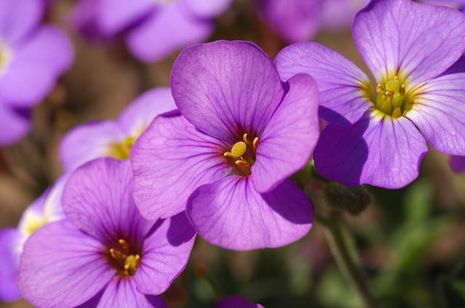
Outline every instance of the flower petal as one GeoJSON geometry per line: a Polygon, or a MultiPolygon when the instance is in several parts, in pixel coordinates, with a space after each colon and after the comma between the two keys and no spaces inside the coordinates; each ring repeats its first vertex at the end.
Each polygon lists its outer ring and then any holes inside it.
{"type": "Polygon", "coordinates": [[[350,27],[357,12],[367,5],[371,0],[324,0],[323,3],[321,20],[320,24],[322,29],[326,30],[335,31],[343,31],[350,27]]]}
{"type": "Polygon", "coordinates": [[[174,64],[171,77],[172,93],[178,107],[182,114],[199,130],[210,136],[226,141],[234,143],[245,133],[255,133],[260,135],[281,101],[284,93],[283,87],[273,63],[260,48],[251,43],[239,41],[217,41],[212,43],[200,44],[184,49],[174,64]]]}
{"type": "Polygon", "coordinates": [[[140,216],[132,198],[132,174],[129,162],[108,158],[100,158],[82,165],[71,175],[65,187],[62,197],[63,209],[67,218],[80,229],[106,243],[112,244],[117,236],[124,236],[129,241],[140,241],[147,233],[154,223],[147,221],[140,216]]]}
{"type": "Polygon", "coordinates": [[[151,125],[139,138],[133,148],[131,155],[131,161],[134,171],[135,185],[134,198],[139,209],[144,217],[155,219],[169,217],[185,210],[187,201],[192,192],[199,186],[227,175],[229,171],[221,152],[222,144],[217,140],[199,132],[182,116],[175,116],[171,117],[159,117],[153,121],[151,125]]]}
{"type": "Polygon", "coordinates": [[[124,129],[128,136],[139,136],[149,125],[156,116],[169,111],[175,110],[176,106],[172,97],[170,88],[161,87],[159,88],[155,88],[144,93],[135,99],[124,111],[119,117],[118,122],[124,129]]]}
{"type": "Polygon", "coordinates": [[[97,122],[81,125],[74,128],[70,131],[66,133],[61,142],[60,147],[60,160],[66,172],[69,172],[75,169],[84,163],[99,157],[106,157],[110,156],[110,148],[113,143],[123,140],[127,137],[116,123],[112,121],[107,121],[103,122],[97,122]]]}
{"type": "Polygon", "coordinates": [[[43,26],[32,35],[27,41],[23,41],[13,46],[12,56],[12,60],[4,74],[0,78],[0,92],[2,96],[18,106],[31,106],[43,99],[54,86],[59,76],[71,65],[73,58],[73,51],[70,43],[63,32],[57,28],[49,26],[43,26]]]}
{"type": "Polygon", "coordinates": [[[18,247],[22,237],[20,233],[15,229],[10,228],[1,230],[0,231],[0,301],[8,301],[6,302],[14,301],[20,298],[21,294],[16,285],[16,279],[18,274],[19,260],[19,253],[20,247],[18,247]]]}
{"type": "Polygon", "coordinates": [[[213,1],[209,0],[181,0],[182,5],[186,7],[191,13],[197,17],[204,18],[212,18],[216,17],[226,11],[233,1],[234,0],[217,0],[213,1]]]}
{"type": "Polygon", "coordinates": [[[98,293],[111,279],[115,274],[115,270],[110,267],[102,253],[104,248],[101,243],[80,231],[74,225],[65,220],[47,225],[36,232],[26,242],[21,259],[18,286],[25,299],[35,306],[42,307],[72,307],[82,304],[98,293]]]}
{"type": "Polygon", "coordinates": [[[277,33],[289,42],[306,41],[313,37],[319,29],[322,4],[323,1],[316,1],[312,0],[308,1],[296,0],[258,0],[258,7],[261,14],[265,20],[271,27],[277,33]]]}
{"type": "Polygon", "coordinates": [[[307,234],[312,224],[312,210],[310,202],[299,188],[289,181],[285,181],[272,191],[264,194],[258,193],[254,187],[253,183],[247,179],[232,176],[225,179],[199,187],[192,195],[188,202],[187,211],[191,223],[201,236],[211,243],[227,249],[240,250],[245,250],[280,247],[298,240],[307,234]]]}
{"type": "Polygon", "coordinates": [[[155,10],[157,4],[152,0],[133,0],[129,3],[125,0],[100,0],[98,6],[96,7],[98,14],[96,19],[100,30],[107,36],[112,36],[116,34],[155,10]]]}
{"type": "Polygon", "coordinates": [[[319,132],[318,107],[319,103],[317,86],[313,79],[307,75],[300,74],[293,77],[289,80],[289,90],[285,97],[270,121],[259,141],[256,161],[252,168],[252,173],[251,178],[257,190],[261,192],[265,192],[270,190],[301,168],[307,163],[319,137],[319,132]]]}
{"type": "Polygon", "coordinates": [[[212,31],[212,26],[209,21],[201,19],[197,19],[183,11],[177,3],[173,4],[169,4],[160,8],[157,12],[153,14],[141,24],[130,32],[127,37],[128,47],[135,56],[142,61],[147,62],[154,62],[162,60],[173,52],[188,45],[206,40],[212,31]]]}
{"type": "Polygon", "coordinates": [[[450,160],[450,165],[452,170],[457,173],[461,173],[465,172],[465,156],[452,156],[450,160]]]}
{"type": "Polygon", "coordinates": [[[8,106],[0,99],[0,146],[8,145],[13,143],[17,141],[25,135],[29,131],[30,127],[30,119],[29,115],[24,115],[8,106]]]}
{"type": "Polygon", "coordinates": [[[135,276],[138,291],[145,294],[161,294],[167,290],[175,278],[179,276],[187,264],[193,246],[195,241],[195,233],[186,217],[184,212],[162,222],[163,223],[144,241],[144,250],[141,264],[135,276]]]}
{"type": "Polygon", "coordinates": [[[406,115],[418,128],[433,147],[442,152],[455,155],[465,155],[465,73],[447,75],[428,81],[422,88],[423,94],[416,98],[413,107],[406,115]]]}
{"type": "Polygon", "coordinates": [[[448,8],[416,3],[410,0],[381,0],[372,2],[355,17],[353,28],[353,35],[356,46],[378,82],[389,73],[399,71],[409,77],[412,83],[417,84],[437,76],[443,72],[455,62],[465,52],[465,16],[461,12],[448,8]]]}
{"type": "Polygon", "coordinates": [[[6,40],[9,43],[13,43],[30,33],[39,23],[43,15],[45,6],[42,0],[2,0],[0,3],[0,41],[6,40]]]}
{"type": "Polygon", "coordinates": [[[396,119],[369,114],[354,124],[331,124],[323,131],[314,153],[315,166],[320,174],[329,179],[351,186],[366,184],[387,188],[400,188],[410,183],[418,176],[420,163],[427,150],[425,139],[411,121],[403,117],[396,119]]]}
{"type": "Polygon", "coordinates": [[[371,104],[363,96],[361,90],[361,85],[370,82],[368,78],[358,67],[338,53],[320,44],[311,42],[304,42],[291,45],[283,49],[278,55],[275,60],[275,64],[282,79],[287,81],[296,74],[303,73],[311,75],[317,83],[320,93],[320,101],[321,105],[320,112],[321,116],[326,120],[331,122],[340,121],[342,117],[352,123],[356,121],[370,108],[371,104]]]}
{"type": "Polygon", "coordinates": [[[157,308],[166,308],[166,304],[161,297],[147,296],[136,290],[136,282],[132,279],[124,279],[114,278],[106,288],[97,307],[101,308],[114,307],[118,307],[157,308]]]}

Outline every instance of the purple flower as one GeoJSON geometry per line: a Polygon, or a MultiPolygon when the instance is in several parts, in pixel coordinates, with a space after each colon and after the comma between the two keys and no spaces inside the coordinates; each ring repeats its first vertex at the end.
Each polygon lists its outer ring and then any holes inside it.
{"type": "Polygon", "coordinates": [[[224,297],[220,302],[219,301],[216,307],[219,308],[265,308],[265,307],[259,304],[253,304],[251,303],[246,299],[240,296],[226,296],[228,297],[224,297]]]}
{"type": "Polygon", "coordinates": [[[159,295],[164,292],[185,267],[195,239],[195,234],[183,213],[166,220],[149,221],[142,218],[134,204],[132,197],[132,174],[129,162],[106,158],[100,158],[84,164],[71,175],[65,187],[62,198],[62,204],[66,219],[46,225],[33,234],[26,242],[21,259],[18,286],[26,300],[38,307],[72,307],[91,302],[103,307],[164,307],[162,299],[159,295]]]}
{"type": "Polygon", "coordinates": [[[113,37],[119,34],[124,33],[126,43],[131,52],[140,60],[146,62],[153,62],[161,60],[176,50],[191,44],[204,41],[209,37],[213,29],[213,19],[219,15],[228,8],[232,0],[133,0],[129,2],[125,0],[81,0],[72,14],[72,20],[77,29],[94,37],[96,32],[101,37],[113,37]]]}
{"type": "Polygon", "coordinates": [[[354,40],[357,47],[376,81],[376,86],[371,85],[368,77],[351,62],[336,52],[316,43],[300,43],[285,48],[278,56],[275,62],[282,78],[286,80],[299,73],[308,73],[314,77],[320,90],[320,115],[331,124],[322,133],[314,155],[316,168],[324,177],[350,185],[368,184],[388,188],[404,187],[418,176],[420,163],[427,150],[427,143],[442,152],[455,155],[465,155],[465,74],[448,70],[461,56],[465,49],[465,15],[449,8],[420,4],[407,0],[382,0],[373,2],[356,16],[353,27],[354,40]]]}
{"type": "Polygon", "coordinates": [[[116,121],[111,121],[95,122],[81,125],[68,132],[64,137],[60,147],[60,158],[66,172],[70,172],[82,164],[93,159],[100,157],[112,157],[120,159],[128,159],[134,142],[156,116],[165,112],[176,109],[176,107],[169,88],[156,88],[146,92],[134,100],[122,113],[116,121]]]}
{"type": "Polygon", "coordinates": [[[54,86],[58,78],[71,64],[73,57],[72,49],[69,42],[60,30],[52,26],[40,25],[45,3],[41,0],[1,0],[0,5],[0,145],[11,144],[26,134],[30,127],[29,110],[43,99],[54,86]]]}
{"type": "Polygon", "coordinates": [[[310,40],[321,28],[338,29],[349,25],[356,12],[366,4],[369,0],[308,0],[304,1],[300,0],[256,0],[259,12],[262,17],[276,33],[289,42],[296,42],[310,40]]]}
{"type": "Polygon", "coordinates": [[[251,43],[238,41],[219,41],[185,48],[174,64],[171,77],[172,93],[180,113],[156,118],[135,144],[131,158],[135,176],[135,201],[144,217],[166,217],[187,210],[189,218],[194,227],[206,240],[223,247],[240,250],[282,246],[301,238],[309,231],[312,221],[311,205],[303,193],[287,178],[306,164],[314,147],[319,134],[317,115],[318,99],[316,85],[310,77],[302,74],[290,79],[288,83],[282,83],[273,64],[260,48],[251,43]]]}
{"type": "Polygon", "coordinates": [[[60,200],[65,178],[61,178],[53,187],[45,192],[27,208],[22,217],[17,228],[8,228],[0,231],[0,300],[5,301],[13,301],[18,299],[22,296],[16,286],[20,256],[22,252],[24,243],[28,237],[41,227],[48,223],[62,219],[63,217],[60,200]]]}

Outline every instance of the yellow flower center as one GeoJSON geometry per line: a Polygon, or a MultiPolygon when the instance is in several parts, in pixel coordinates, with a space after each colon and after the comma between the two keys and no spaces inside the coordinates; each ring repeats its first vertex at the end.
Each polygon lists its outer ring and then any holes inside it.
{"type": "Polygon", "coordinates": [[[130,136],[123,140],[123,141],[110,144],[109,151],[108,149],[108,154],[112,157],[117,159],[124,160],[129,159],[131,150],[133,146],[137,139],[137,137],[130,136]]]}
{"type": "Polygon", "coordinates": [[[232,146],[230,151],[225,151],[224,156],[227,160],[233,167],[234,173],[243,176],[249,176],[251,173],[251,168],[255,162],[259,139],[258,137],[250,138],[247,133],[243,133],[242,140],[237,142],[232,146]]]}
{"type": "Polygon", "coordinates": [[[388,115],[394,118],[398,118],[402,116],[411,109],[414,103],[415,97],[418,93],[415,89],[408,90],[406,79],[399,76],[399,74],[397,74],[392,77],[385,78],[377,84],[374,96],[369,89],[369,85],[362,86],[362,90],[367,98],[372,101],[375,109],[385,115],[388,115]]]}
{"type": "Polygon", "coordinates": [[[126,240],[122,239],[118,239],[118,246],[108,249],[107,256],[111,265],[118,271],[119,275],[124,277],[136,275],[135,274],[141,262],[141,256],[133,251],[126,240]]]}

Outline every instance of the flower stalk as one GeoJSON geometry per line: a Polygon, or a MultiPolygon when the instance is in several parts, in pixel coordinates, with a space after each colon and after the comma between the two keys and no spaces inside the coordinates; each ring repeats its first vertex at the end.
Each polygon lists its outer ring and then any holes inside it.
{"type": "Polygon", "coordinates": [[[350,236],[344,226],[344,224],[341,218],[341,212],[337,210],[332,210],[328,217],[318,217],[318,221],[326,227],[326,233],[329,243],[331,251],[340,270],[344,276],[350,283],[352,288],[357,292],[366,308],[372,308],[377,307],[376,301],[372,295],[365,276],[359,265],[357,253],[356,252],[350,236]]]}

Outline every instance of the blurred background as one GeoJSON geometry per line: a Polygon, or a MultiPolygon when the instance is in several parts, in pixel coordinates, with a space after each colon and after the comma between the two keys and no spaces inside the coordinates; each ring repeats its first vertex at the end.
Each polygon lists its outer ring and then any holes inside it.
{"type": "MultiPolygon", "coordinates": [[[[359,263],[366,275],[372,292],[382,307],[465,307],[465,177],[450,172],[448,158],[431,150],[422,164],[421,177],[407,188],[393,191],[369,188],[374,200],[360,216],[346,216],[344,229],[358,252],[359,263]]],[[[29,134],[15,145],[0,149],[0,228],[16,226],[23,210],[62,174],[58,159],[58,147],[63,134],[72,127],[85,121],[115,118],[133,98],[149,88],[169,85],[170,70],[176,54],[157,64],[142,64],[133,58],[122,43],[117,40],[100,44],[86,40],[71,28],[68,15],[75,2],[68,0],[54,1],[46,17],[47,21],[58,25],[67,32],[74,45],[76,57],[73,67],[65,74],[44,102],[33,110],[33,128],[29,134]]],[[[233,252],[217,248],[199,239],[187,269],[165,295],[170,307],[213,307],[218,299],[226,295],[239,294],[266,307],[361,307],[361,302],[337,267],[329,249],[324,227],[316,221],[309,235],[300,241],[285,248],[248,252],[233,252]]],[[[259,17],[252,1],[238,0],[216,20],[216,29],[211,39],[241,39],[257,42],[272,58],[285,45],[259,17]]],[[[363,67],[361,60],[353,45],[349,24],[344,28],[319,32],[314,39],[336,50],[363,67]]],[[[0,307],[30,307],[23,300],[15,303],[0,303],[0,307]]],[[[322,206],[317,200],[315,207],[322,206]]]]}

